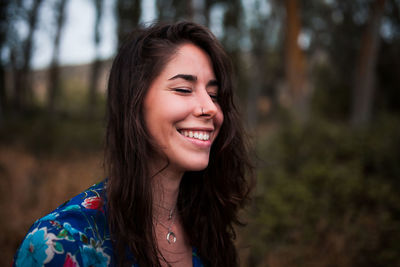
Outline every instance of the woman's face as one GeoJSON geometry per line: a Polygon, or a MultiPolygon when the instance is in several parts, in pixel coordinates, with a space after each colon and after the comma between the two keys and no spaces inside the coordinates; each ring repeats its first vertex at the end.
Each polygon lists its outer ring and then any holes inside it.
{"type": "Polygon", "coordinates": [[[152,83],[144,100],[144,115],[147,128],[158,147],[158,155],[152,163],[161,168],[160,164],[165,164],[165,156],[169,161],[169,168],[177,172],[196,171],[206,168],[208,164],[211,145],[216,138],[223,122],[223,114],[217,100],[218,86],[210,58],[203,50],[192,44],[182,44],[160,74],[152,83]]]}

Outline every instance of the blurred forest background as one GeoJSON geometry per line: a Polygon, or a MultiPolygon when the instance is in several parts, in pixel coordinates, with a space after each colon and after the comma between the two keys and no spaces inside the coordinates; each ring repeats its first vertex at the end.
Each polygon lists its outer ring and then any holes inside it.
{"type": "MultiPolygon", "coordinates": [[[[242,215],[248,226],[239,230],[238,246],[243,266],[400,266],[400,0],[154,0],[155,20],[192,20],[209,26],[221,41],[234,62],[238,96],[247,128],[253,138],[257,169],[257,183],[251,204],[242,215]]],[[[0,266],[8,266],[15,251],[29,227],[34,221],[93,183],[103,179],[102,152],[104,130],[105,90],[111,59],[101,59],[98,52],[103,37],[101,23],[105,9],[104,0],[83,0],[92,4],[96,15],[91,32],[95,54],[93,61],[83,65],[69,66],[61,64],[59,54],[68,15],[66,8],[72,0],[11,0],[0,3],[0,186],[0,266]],[[36,35],[44,5],[50,6],[47,11],[53,22],[45,26],[52,43],[51,63],[45,68],[33,68],[32,60],[37,50],[36,35]]],[[[112,0],[116,39],[118,43],[139,23],[143,23],[143,12],[146,0],[112,0]]]]}

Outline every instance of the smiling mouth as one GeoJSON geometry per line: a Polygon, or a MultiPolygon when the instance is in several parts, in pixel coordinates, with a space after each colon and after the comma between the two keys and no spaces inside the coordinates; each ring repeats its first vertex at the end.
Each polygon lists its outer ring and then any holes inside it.
{"type": "Polygon", "coordinates": [[[208,141],[210,138],[210,133],[212,133],[208,131],[190,130],[178,130],[178,132],[182,135],[186,137],[195,139],[203,141],[208,141]]]}

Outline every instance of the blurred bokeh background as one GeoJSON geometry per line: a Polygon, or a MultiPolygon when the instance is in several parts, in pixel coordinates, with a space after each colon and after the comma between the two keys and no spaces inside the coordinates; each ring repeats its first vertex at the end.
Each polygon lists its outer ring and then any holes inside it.
{"type": "Polygon", "coordinates": [[[139,23],[148,23],[155,20],[192,20],[208,26],[222,42],[234,63],[238,97],[246,127],[252,138],[257,170],[257,183],[251,204],[242,215],[248,227],[240,228],[237,242],[243,266],[400,266],[400,0],[100,0],[11,0],[0,2],[0,266],[9,266],[14,253],[29,227],[34,221],[93,183],[104,178],[103,161],[104,112],[107,77],[111,62],[119,43],[139,23]]]}

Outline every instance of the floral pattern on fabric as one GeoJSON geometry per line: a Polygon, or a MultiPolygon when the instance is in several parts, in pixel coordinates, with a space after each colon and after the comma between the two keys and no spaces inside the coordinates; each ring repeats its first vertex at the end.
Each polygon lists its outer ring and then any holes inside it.
{"type": "MultiPolygon", "coordinates": [[[[17,267],[21,266],[25,267],[48,266],[79,267],[92,267],[116,266],[110,236],[107,225],[106,209],[105,188],[106,184],[103,182],[93,186],[84,192],[68,201],[49,214],[38,220],[33,224],[18,250],[14,258],[13,266],[17,267]]],[[[199,267],[203,266],[199,257],[195,249],[193,249],[193,267],[199,267]]]]}
{"type": "Polygon", "coordinates": [[[55,234],[47,234],[47,229],[45,228],[37,229],[36,227],[32,232],[28,234],[21,246],[20,252],[20,256],[16,259],[16,265],[34,266],[38,263],[46,263],[50,261],[53,257],[56,250],[53,246],[60,248],[60,247],[54,244],[58,244],[52,241],[56,239],[55,234]]]}
{"type": "Polygon", "coordinates": [[[63,266],[64,267],[75,267],[79,266],[76,260],[75,256],[73,256],[69,253],[67,253],[63,266]]]}

